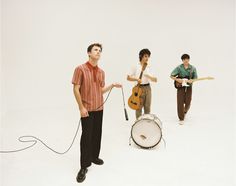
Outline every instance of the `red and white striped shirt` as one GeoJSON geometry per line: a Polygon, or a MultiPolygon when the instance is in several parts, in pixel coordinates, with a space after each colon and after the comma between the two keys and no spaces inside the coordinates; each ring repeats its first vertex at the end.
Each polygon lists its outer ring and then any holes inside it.
{"type": "Polygon", "coordinates": [[[103,110],[103,106],[101,106],[103,103],[103,96],[102,89],[105,85],[105,74],[103,70],[98,67],[93,67],[89,62],[83,63],[85,64],[80,65],[74,70],[74,74],[72,80],[72,84],[79,85],[80,85],[80,91],[82,102],[85,108],[89,111],[96,111],[103,110]],[[101,107],[98,109],[96,108],[101,107]]]}

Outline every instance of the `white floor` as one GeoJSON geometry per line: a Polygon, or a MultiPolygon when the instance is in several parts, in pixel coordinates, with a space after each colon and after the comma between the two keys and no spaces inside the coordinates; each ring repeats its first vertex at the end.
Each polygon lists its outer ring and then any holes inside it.
{"type": "MultiPolygon", "coordinates": [[[[122,114],[116,114],[107,110],[104,112],[104,122],[101,157],[105,162],[103,166],[93,165],[90,167],[85,181],[80,185],[91,186],[102,186],[106,185],[119,186],[191,186],[235,186],[233,169],[234,157],[233,152],[234,148],[233,135],[233,120],[232,115],[222,114],[194,113],[190,111],[183,126],[179,126],[175,113],[160,113],[159,116],[163,123],[163,136],[166,142],[166,148],[163,141],[154,149],[146,150],[138,148],[134,143],[129,147],[130,130],[133,123],[133,112],[129,111],[130,119],[127,123],[122,114]]],[[[8,154],[1,154],[1,186],[69,186],[78,185],[75,179],[79,168],[79,141],[81,129],[79,135],[70,151],[64,155],[57,155],[47,149],[39,143],[34,147],[23,152],[8,154]]],[[[17,142],[17,138],[22,135],[34,135],[40,138],[51,147],[58,151],[65,151],[70,144],[77,126],[76,109],[72,110],[61,110],[44,109],[36,111],[34,110],[12,112],[3,118],[1,133],[1,150],[9,150],[21,148],[28,145],[17,142]]]]}

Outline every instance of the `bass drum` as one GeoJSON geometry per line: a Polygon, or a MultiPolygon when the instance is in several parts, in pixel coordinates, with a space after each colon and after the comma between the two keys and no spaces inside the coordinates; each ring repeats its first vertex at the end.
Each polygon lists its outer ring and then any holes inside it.
{"type": "Polygon", "coordinates": [[[135,144],[142,148],[147,149],[155,147],[157,145],[158,145],[162,138],[162,129],[161,131],[162,123],[161,121],[156,115],[152,114],[144,114],[138,118],[132,126],[131,131],[131,137],[135,144]]]}

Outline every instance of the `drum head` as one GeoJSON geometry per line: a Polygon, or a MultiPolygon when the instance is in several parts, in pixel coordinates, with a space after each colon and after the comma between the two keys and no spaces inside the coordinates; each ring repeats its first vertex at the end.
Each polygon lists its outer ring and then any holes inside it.
{"type": "MultiPolygon", "coordinates": [[[[150,117],[141,117],[143,118],[139,118],[132,127],[131,132],[131,136],[134,142],[139,146],[143,148],[152,148],[156,146],[161,140],[162,136],[162,132],[160,127],[155,119],[150,119],[150,117]]],[[[158,121],[160,121],[159,119],[158,121]]]]}

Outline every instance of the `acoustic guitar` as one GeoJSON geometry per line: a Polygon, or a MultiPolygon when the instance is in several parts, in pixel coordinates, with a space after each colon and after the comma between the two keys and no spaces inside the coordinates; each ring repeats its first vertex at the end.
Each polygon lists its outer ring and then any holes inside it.
{"type": "MultiPolygon", "coordinates": [[[[189,87],[190,85],[186,82],[190,79],[186,78],[180,78],[184,81],[181,83],[180,83],[176,81],[174,81],[174,85],[176,89],[177,87],[177,89],[183,87],[189,87]]],[[[215,78],[211,77],[202,77],[204,78],[192,79],[193,83],[197,81],[206,80],[212,80],[215,78]]]]}
{"type": "MultiPolygon", "coordinates": [[[[142,94],[142,89],[140,87],[140,83],[137,84],[137,85],[133,87],[132,91],[132,95],[129,97],[128,102],[129,107],[134,110],[137,110],[141,108],[141,101],[142,101],[140,97],[142,94]]],[[[144,63],[142,66],[141,72],[139,78],[140,79],[142,79],[143,72],[145,69],[147,65],[147,63],[144,63]]]]}

